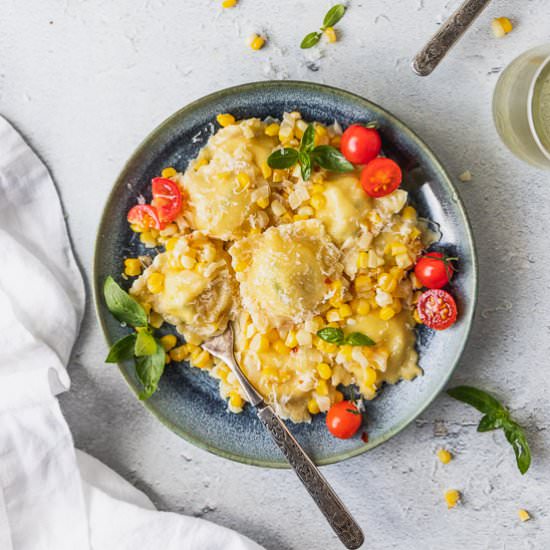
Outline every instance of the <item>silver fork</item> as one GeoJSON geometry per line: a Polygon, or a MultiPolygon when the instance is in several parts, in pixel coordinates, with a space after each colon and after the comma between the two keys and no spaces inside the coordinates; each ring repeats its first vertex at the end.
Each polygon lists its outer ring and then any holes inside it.
{"type": "Polygon", "coordinates": [[[225,332],[204,342],[201,347],[212,355],[220,359],[229,367],[240,383],[248,400],[256,409],[257,415],[280,449],[342,543],[349,549],[357,549],[364,543],[364,536],[361,530],[347,509],[315,465],[290,432],[281,419],[277,416],[272,407],[264,402],[263,398],[248,380],[236,361],[234,354],[234,331],[230,322],[225,332]]]}

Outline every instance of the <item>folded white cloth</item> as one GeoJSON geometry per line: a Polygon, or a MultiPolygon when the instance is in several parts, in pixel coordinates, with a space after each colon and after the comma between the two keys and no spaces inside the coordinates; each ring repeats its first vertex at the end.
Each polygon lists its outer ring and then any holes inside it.
{"type": "Polygon", "coordinates": [[[60,410],[56,395],[69,389],[70,383],[66,368],[84,310],[84,286],[72,253],[58,196],[45,166],[6,120],[0,117],[0,346],[0,358],[0,550],[7,550],[229,550],[261,550],[260,546],[235,532],[203,520],[155,510],[148,498],[96,459],[75,450],[69,428],[60,410]]]}

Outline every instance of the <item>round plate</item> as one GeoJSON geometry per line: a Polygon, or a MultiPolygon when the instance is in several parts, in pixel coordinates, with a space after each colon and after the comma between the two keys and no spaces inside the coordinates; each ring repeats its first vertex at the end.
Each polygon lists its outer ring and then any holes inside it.
{"type": "MultiPolygon", "coordinates": [[[[378,121],[385,152],[399,163],[404,173],[403,187],[410,192],[410,202],[417,207],[419,214],[438,223],[443,234],[441,244],[451,255],[460,257],[460,269],[453,281],[453,291],[460,309],[460,319],[453,328],[437,333],[421,327],[418,331],[417,345],[424,374],[413,381],[384,387],[376,399],[367,403],[368,425],[368,444],[357,437],[347,440],[334,439],[325,428],[324,415],[317,415],[311,424],[289,425],[293,433],[317,464],[330,464],[358,455],[384,442],[404,428],[422,412],[444,387],[458,361],[468,337],[476,300],[476,259],[470,227],[461,202],[445,171],[428,147],[405,125],[389,113],[371,102],[345,91],[312,83],[283,81],[248,84],[223,90],[196,101],[174,114],[149,135],[126,164],[108,199],[99,228],[95,254],[94,283],[97,312],[109,344],[129,332],[109,314],[103,301],[101,289],[105,278],[110,274],[119,280],[124,258],[152,252],[144,249],[126,222],[126,214],[140,193],[150,198],[150,180],[170,165],[182,172],[216,129],[216,114],[230,112],[238,119],[253,117],[281,117],[284,111],[300,111],[305,120],[332,123],[335,119],[344,127],[356,121],[378,121]]],[[[217,382],[204,372],[182,363],[168,366],[157,391],[144,405],[172,430],[194,444],[216,454],[241,462],[275,468],[289,466],[249,406],[239,415],[230,413],[218,393],[217,382]]],[[[132,363],[119,364],[122,374],[135,392],[139,386],[132,363]]]]}

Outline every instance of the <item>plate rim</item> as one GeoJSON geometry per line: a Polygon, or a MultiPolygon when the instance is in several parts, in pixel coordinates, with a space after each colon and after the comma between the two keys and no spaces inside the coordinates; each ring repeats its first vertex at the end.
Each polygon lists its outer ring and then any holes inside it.
{"type": "MultiPolygon", "coordinates": [[[[112,345],[105,322],[100,311],[101,287],[99,279],[99,252],[102,229],[107,223],[107,207],[111,203],[115,191],[123,181],[122,177],[133,162],[147,149],[150,142],[161,134],[170,123],[196,107],[227,96],[261,87],[275,87],[313,91],[320,89],[341,95],[367,104],[371,110],[382,112],[394,127],[420,144],[433,165],[441,175],[456,198],[457,207],[464,220],[468,243],[471,250],[472,278],[474,289],[469,316],[464,320],[467,324],[464,338],[452,364],[438,386],[429,394],[415,413],[388,432],[376,442],[314,461],[319,467],[341,462],[361,455],[381,445],[405,429],[429,407],[441,392],[450,379],[457,367],[469,339],[477,306],[479,288],[477,251],[469,217],[461,197],[444,167],[432,150],[419,135],[389,111],[372,101],[358,94],[336,87],[314,82],[295,80],[265,80],[231,86],[205,95],[185,105],[166,118],[144,137],[123,165],[116,178],[104,203],[96,233],[92,263],[92,290],[95,313],[107,345],[112,345]]],[[[167,418],[150,401],[139,402],[166,427],[191,444],[212,454],[244,464],[271,469],[289,469],[291,465],[284,461],[274,461],[245,457],[209,444],[187,432],[167,418]]],[[[117,363],[119,372],[136,397],[138,392],[122,363],[117,363]]]]}

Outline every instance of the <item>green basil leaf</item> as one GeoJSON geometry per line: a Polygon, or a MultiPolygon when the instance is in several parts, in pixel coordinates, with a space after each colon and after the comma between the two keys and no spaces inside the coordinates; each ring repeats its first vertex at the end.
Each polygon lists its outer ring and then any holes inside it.
{"type": "Polygon", "coordinates": [[[157,344],[155,339],[148,330],[142,330],[138,331],[135,343],[134,356],[139,357],[152,355],[156,352],[157,344]]]}
{"type": "Polygon", "coordinates": [[[104,286],[104,296],[107,307],[110,311],[118,320],[134,327],[142,327],[147,326],[147,314],[141,305],[131,296],[118,285],[110,275],[105,281],[104,286]]]}
{"type": "Polygon", "coordinates": [[[311,154],[314,162],[324,169],[335,172],[346,172],[353,171],[354,167],[342,154],[342,153],[335,148],[327,145],[321,145],[314,148],[311,154]]]}
{"type": "Polygon", "coordinates": [[[140,381],[143,386],[143,390],[139,394],[139,400],[146,400],[157,390],[159,381],[164,371],[165,365],[165,352],[163,347],[156,341],[156,351],[151,355],[136,357],[136,373],[140,381]]]}
{"type": "Polygon", "coordinates": [[[107,357],[105,360],[106,363],[117,363],[121,361],[128,360],[134,356],[134,348],[136,340],[136,333],[132,333],[123,337],[113,344],[110,349],[107,357]]]}
{"type": "Polygon", "coordinates": [[[486,392],[470,386],[459,386],[446,391],[450,396],[456,399],[466,403],[474,407],[481,412],[485,414],[491,414],[495,416],[497,412],[507,413],[506,409],[494,398],[486,392]]]}
{"type": "Polygon", "coordinates": [[[347,335],[346,335],[342,343],[346,345],[357,346],[373,346],[377,344],[369,337],[363,333],[359,332],[353,332],[347,335]]]}
{"type": "Polygon", "coordinates": [[[294,149],[290,148],[284,148],[278,150],[274,152],[268,157],[267,161],[269,166],[273,168],[280,169],[284,169],[289,168],[295,165],[298,161],[298,151],[294,149]]]}
{"type": "Polygon", "coordinates": [[[301,169],[301,173],[303,181],[308,181],[311,175],[312,163],[310,155],[307,153],[300,151],[299,154],[299,161],[301,169]]]}
{"type": "Polygon", "coordinates": [[[495,416],[492,414],[487,414],[482,417],[478,425],[477,430],[479,432],[484,432],[491,431],[497,429],[502,428],[502,418],[495,416]]]}
{"type": "Polygon", "coordinates": [[[309,153],[313,150],[314,146],[315,136],[315,130],[313,124],[308,124],[308,125],[302,137],[300,144],[300,151],[302,152],[309,153]]]}
{"type": "Polygon", "coordinates": [[[526,473],[530,466],[531,462],[531,454],[529,446],[524,433],[521,427],[513,421],[510,421],[508,425],[504,427],[505,437],[512,446],[516,459],[517,466],[522,475],[526,473]]]}
{"type": "Polygon", "coordinates": [[[312,47],[318,43],[322,35],[321,31],[320,33],[315,31],[308,34],[304,37],[300,45],[300,48],[304,49],[308,49],[312,47]]]}
{"type": "Polygon", "coordinates": [[[327,27],[331,27],[337,24],[341,20],[344,15],[347,7],[342,4],[337,4],[330,9],[326,14],[323,21],[323,29],[327,27]]]}
{"type": "Polygon", "coordinates": [[[337,344],[341,344],[344,339],[344,334],[341,328],[325,327],[317,332],[317,336],[323,340],[327,342],[337,344]]]}

